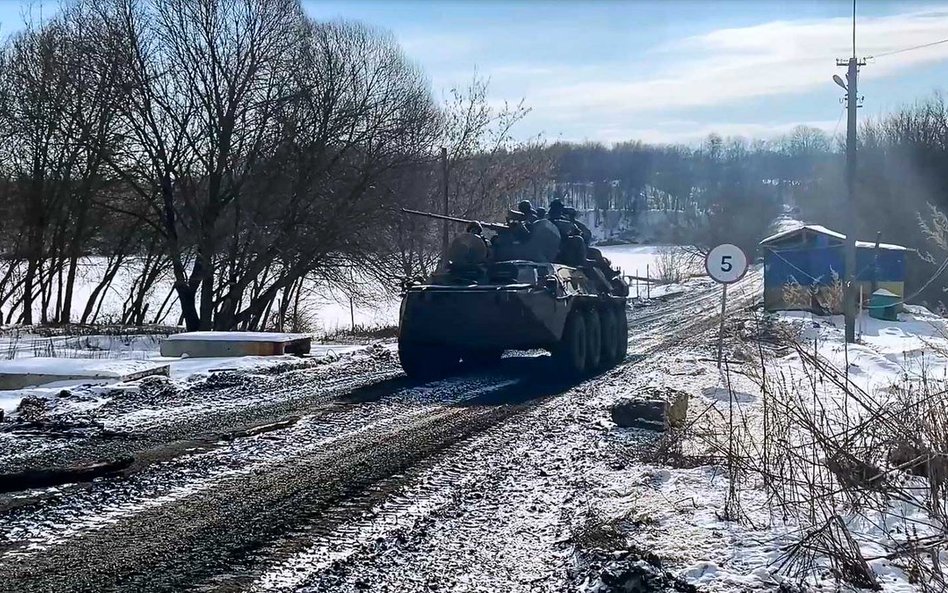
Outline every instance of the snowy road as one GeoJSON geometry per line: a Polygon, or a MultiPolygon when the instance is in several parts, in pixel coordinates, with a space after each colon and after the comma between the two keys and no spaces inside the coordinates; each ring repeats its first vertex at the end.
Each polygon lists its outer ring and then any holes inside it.
{"type": "MultiPolygon", "coordinates": [[[[497,370],[421,385],[410,383],[399,372],[391,350],[380,349],[261,376],[225,374],[187,390],[166,392],[156,385],[96,410],[86,437],[56,440],[46,435],[0,435],[1,471],[135,455],[135,464],[121,477],[0,497],[0,591],[350,591],[354,590],[559,591],[571,583],[570,529],[583,504],[584,478],[590,465],[598,463],[596,418],[603,399],[620,392],[643,355],[696,339],[714,325],[719,292],[711,285],[684,295],[630,311],[630,356],[624,365],[574,386],[548,380],[547,357],[522,356],[505,359],[497,370]],[[259,433],[247,428],[269,424],[274,429],[259,433]]],[[[752,274],[733,292],[733,307],[745,305],[758,291],[760,276],[752,274]]]]}

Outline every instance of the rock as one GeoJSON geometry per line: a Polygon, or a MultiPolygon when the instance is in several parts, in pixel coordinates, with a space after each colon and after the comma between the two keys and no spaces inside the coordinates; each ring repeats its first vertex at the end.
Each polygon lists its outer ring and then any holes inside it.
{"type": "Polygon", "coordinates": [[[28,422],[35,422],[41,420],[47,413],[49,405],[46,399],[35,396],[26,396],[21,400],[16,409],[16,411],[21,420],[28,422]]]}
{"type": "Polygon", "coordinates": [[[697,593],[697,588],[665,571],[655,557],[641,557],[636,554],[625,553],[624,557],[620,557],[608,562],[598,575],[598,583],[594,581],[592,590],[611,593],[697,593]]]}
{"type": "Polygon", "coordinates": [[[643,396],[628,398],[618,401],[610,407],[611,418],[618,426],[629,428],[642,428],[650,430],[664,431],[670,428],[681,428],[686,422],[689,396],[686,392],[671,389],[653,390],[643,396]]]}

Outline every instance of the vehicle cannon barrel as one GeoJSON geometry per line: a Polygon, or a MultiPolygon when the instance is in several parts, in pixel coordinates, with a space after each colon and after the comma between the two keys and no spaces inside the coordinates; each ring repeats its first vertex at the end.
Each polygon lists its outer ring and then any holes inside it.
{"type": "Polygon", "coordinates": [[[406,208],[401,208],[401,212],[420,216],[466,224],[470,224],[477,223],[483,228],[495,231],[507,230],[509,228],[507,224],[501,223],[477,221],[478,220],[468,219],[440,214],[414,210],[406,208]]]}

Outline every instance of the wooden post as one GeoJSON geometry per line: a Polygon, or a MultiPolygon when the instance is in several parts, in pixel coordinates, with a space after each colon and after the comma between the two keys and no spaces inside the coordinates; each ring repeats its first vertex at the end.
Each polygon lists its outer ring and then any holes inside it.
{"type": "Polygon", "coordinates": [[[646,281],[645,279],[646,285],[647,297],[650,301],[650,277],[649,264],[647,264],[646,269],[646,277],[645,275],[646,281]]]}
{"type": "Polygon", "coordinates": [[[859,289],[859,298],[858,315],[857,319],[858,321],[857,328],[858,326],[857,338],[861,336],[861,332],[863,309],[863,301],[864,297],[863,292],[863,287],[861,283],[859,289]]]}
{"type": "MultiPolygon", "coordinates": [[[[441,151],[443,204],[443,215],[449,216],[449,177],[448,156],[446,147],[442,147],[441,151]]],[[[443,220],[442,252],[446,257],[449,241],[449,237],[448,220],[443,220]]]]}
{"type": "MultiPolygon", "coordinates": [[[[349,299],[350,303],[350,316],[351,330],[353,333],[355,329],[354,314],[354,296],[352,290],[354,289],[350,285],[350,295],[349,299]]],[[[350,283],[354,285],[354,274],[353,269],[354,268],[350,267],[350,283]]]]}

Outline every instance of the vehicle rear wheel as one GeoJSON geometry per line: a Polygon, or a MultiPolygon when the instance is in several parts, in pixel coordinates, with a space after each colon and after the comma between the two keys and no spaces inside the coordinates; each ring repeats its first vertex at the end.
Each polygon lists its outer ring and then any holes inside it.
{"type": "Polygon", "coordinates": [[[561,339],[552,352],[552,356],[556,371],[572,378],[582,375],[586,371],[587,351],[587,340],[586,325],[584,315],[579,311],[573,311],[567,318],[561,339]]]}
{"type": "Polygon", "coordinates": [[[587,340],[586,371],[591,373],[599,370],[602,363],[602,325],[599,311],[593,308],[588,310],[584,313],[586,325],[587,340]]]}
{"type": "Polygon", "coordinates": [[[618,358],[620,334],[619,321],[615,308],[604,308],[601,312],[602,336],[602,363],[603,367],[610,367],[614,365],[618,362],[618,358]]]}
{"type": "Polygon", "coordinates": [[[616,309],[618,321],[617,327],[618,331],[616,332],[618,344],[617,349],[617,363],[624,361],[628,353],[629,339],[629,332],[628,321],[625,306],[621,306],[616,309]]]}
{"type": "Polygon", "coordinates": [[[399,357],[402,368],[409,377],[420,380],[430,380],[440,378],[456,372],[460,358],[458,353],[442,346],[399,341],[399,357]]]}

